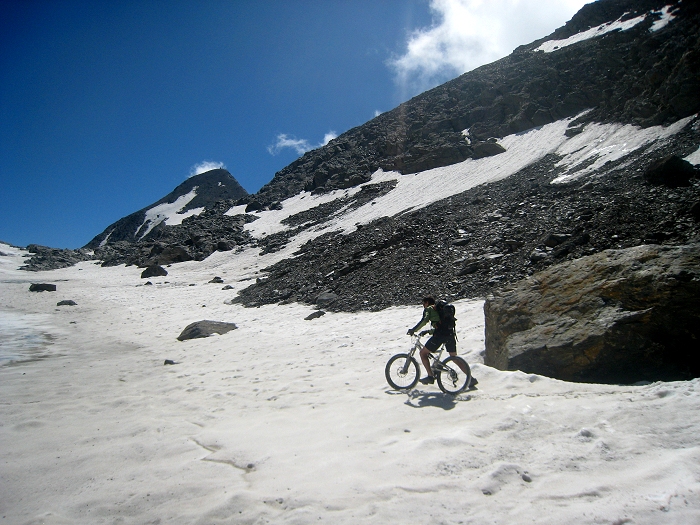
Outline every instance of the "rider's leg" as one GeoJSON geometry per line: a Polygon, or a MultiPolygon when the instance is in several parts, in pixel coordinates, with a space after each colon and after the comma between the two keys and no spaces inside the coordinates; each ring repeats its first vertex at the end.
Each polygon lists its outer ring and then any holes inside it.
{"type": "MultiPolygon", "coordinates": [[[[454,334],[445,341],[445,346],[450,356],[454,357],[457,355],[456,346],[456,340],[454,334]]],[[[457,364],[464,373],[467,374],[467,368],[463,364],[462,360],[456,360],[457,364]]]]}
{"type": "Polygon", "coordinates": [[[428,356],[431,352],[425,347],[423,347],[420,352],[420,357],[423,364],[426,370],[428,376],[432,377],[432,372],[430,362],[428,356]]]}
{"type": "Polygon", "coordinates": [[[435,352],[442,342],[437,338],[433,336],[426,342],[424,347],[421,349],[420,354],[421,360],[426,370],[428,377],[433,378],[433,374],[428,356],[431,352],[435,352]]]}
{"type": "MultiPolygon", "coordinates": [[[[455,361],[462,371],[466,374],[467,374],[467,370],[465,366],[463,366],[463,364],[462,360],[457,360],[455,361]]],[[[454,357],[458,355],[457,354],[456,352],[448,352],[450,356],[454,357]]]]}

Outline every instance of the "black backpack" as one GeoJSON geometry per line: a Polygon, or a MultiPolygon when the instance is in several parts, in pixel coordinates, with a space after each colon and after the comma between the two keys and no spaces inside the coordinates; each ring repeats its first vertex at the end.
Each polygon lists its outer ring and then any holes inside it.
{"type": "Polygon", "coordinates": [[[445,330],[454,330],[456,325],[455,310],[454,305],[448,303],[444,300],[440,300],[435,303],[435,308],[440,318],[438,329],[445,330]]]}

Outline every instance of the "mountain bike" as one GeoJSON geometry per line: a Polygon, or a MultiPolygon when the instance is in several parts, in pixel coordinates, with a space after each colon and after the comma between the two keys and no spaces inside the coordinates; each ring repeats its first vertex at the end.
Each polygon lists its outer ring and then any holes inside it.
{"type": "MultiPolygon", "coordinates": [[[[435,378],[440,389],[447,394],[456,395],[469,388],[472,378],[469,366],[464,359],[458,356],[450,356],[441,361],[440,358],[445,348],[442,344],[436,357],[433,353],[427,354],[432,361],[431,366],[432,373],[435,378]]],[[[404,391],[412,389],[418,381],[420,372],[419,363],[413,355],[425,347],[419,339],[424,333],[414,336],[415,341],[409,353],[400,353],[390,358],[385,368],[385,376],[389,385],[396,390],[404,391]]]]}

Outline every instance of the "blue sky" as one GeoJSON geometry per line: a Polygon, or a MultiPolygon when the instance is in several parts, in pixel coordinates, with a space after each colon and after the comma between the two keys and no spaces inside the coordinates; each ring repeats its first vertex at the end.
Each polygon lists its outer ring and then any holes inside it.
{"type": "Polygon", "coordinates": [[[206,163],[225,166],[251,194],[303,152],[390,109],[419,92],[509,53],[516,46],[544,36],[565,23],[586,2],[543,0],[396,0],[180,1],[176,0],[104,1],[0,0],[0,240],[19,246],[35,243],[64,248],[79,248],[113,222],[159,199],[206,163]]]}

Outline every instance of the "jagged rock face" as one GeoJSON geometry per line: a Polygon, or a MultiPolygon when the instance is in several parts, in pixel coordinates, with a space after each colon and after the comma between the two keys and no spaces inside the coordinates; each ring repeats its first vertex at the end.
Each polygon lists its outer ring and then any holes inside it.
{"type": "Polygon", "coordinates": [[[585,6],[564,26],[548,37],[517,49],[508,57],[470,72],[410,100],[395,109],[341,135],[323,147],[309,152],[279,172],[255,197],[260,207],[307,190],[323,191],[353,186],[367,181],[377,168],[410,173],[455,163],[478,156],[477,146],[491,137],[503,137],[589,110],[578,123],[619,121],[644,127],[670,123],[700,111],[700,20],[697,3],[666,0],[602,0],[585,6]],[[647,14],[644,21],[625,31],[616,31],[547,53],[535,50],[546,40],[564,39],[587,29],[621,18],[625,20],[647,14]],[[677,16],[669,25],[657,31],[649,31],[665,6],[671,6],[677,16]],[[470,144],[461,132],[469,128],[470,144]]]}
{"type": "Polygon", "coordinates": [[[700,376],[700,355],[697,350],[700,337],[700,244],[675,247],[648,245],[622,250],[609,250],[550,268],[487,299],[484,306],[486,343],[485,364],[504,370],[520,370],[565,380],[596,382],[632,383],[637,381],[682,380],[700,376]]]}
{"type": "Polygon", "coordinates": [[[169,227],[163,222],[159,223],[149,231],[149,222],[147,218],[147,212],[161,205],[174,203],[188,194],[197,193],[191,199],[184,201],[177,212],[182,213],[199,208],[210,208],[216,203],[223,200],[229,200],[236,201],[249,195],[229,172],[223,169],[215,169],[189,178],[160,200],[145,208],[123,218],[111,225],[87,244],[84,248],[95,249],[106,244],[113,244],[121,241],[134,242],[151,240],[163,234],[169,227]]]}

